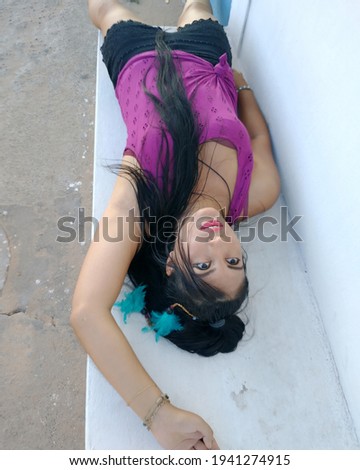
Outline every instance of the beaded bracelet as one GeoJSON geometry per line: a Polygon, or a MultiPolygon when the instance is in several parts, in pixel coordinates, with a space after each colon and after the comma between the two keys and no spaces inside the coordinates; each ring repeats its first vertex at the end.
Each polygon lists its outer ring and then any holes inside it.
{"type": "Polygon", "coordinates": [[[154,418],[159,410],[165,403],[169,403],[170,402],[169,397],[167,394],[161,394],[161,396],[157,398],[157,399],[152,407],[144,419],[143,425],[149,430],[151,429],[151,426],[154,418]]]}
{"type": "Polygon", "coordinates": [[[237,92],[239,92],[245,90],[253,91],[251,87],[248,85],[244,85],[242,86],[241,86],[237,88],[237,92]]]}

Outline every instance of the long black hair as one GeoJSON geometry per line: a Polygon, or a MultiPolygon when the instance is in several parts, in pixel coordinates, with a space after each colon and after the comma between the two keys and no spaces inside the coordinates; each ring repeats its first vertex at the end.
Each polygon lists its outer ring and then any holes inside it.
{"type": "Polygon", "coordinates": [[[201,195],[194,191],[199,178],[199,163],[205,165],[199,158],[199,128],[185,90],[181,77],[177,72],[171,51],[164,41],[164,33],[160,28],[156,36],[157,65],[158,69],[157,82],[158,97],[152,94],[146,87],[146,75],[143,82],[144,90],[153,103],[172,139],[173,144],[171,153],[165,129],[161,127],[162,137],[162,147],[159,151],[160,156],[164,152],[165,157],[162,161],[162,184],[159,186],[157,177],[144,170],[125,164],[121,165],[121,174],[130,180],[136,192],[141,217],[142,243],[131,263],[128,272],[129,278],[135,286],[146,285],[145,301],[147,310],[164,311],[172,304],[179,303],[195,316],[196,321],[178,306],[172,310],[179,318],[183,327],[182,331],[174,331],[165,337],[181,348],[205,356],[210,356],[220,352],[229,352],[234,350],[243,335],[245,327],[244,322],[236,315],[248,295],[248,281],[246,275],[245,256],[244,265],[245,279],[234,298],[230,298],[226,294],[203,281],[195,272],[185,253],[182,253],[182,266],[172,264],[173,271],[170,276],[166,276],[166,265],[170,252],[174,247],[181,222],[189,211],[191,198],[195,199],[201,195]]]}

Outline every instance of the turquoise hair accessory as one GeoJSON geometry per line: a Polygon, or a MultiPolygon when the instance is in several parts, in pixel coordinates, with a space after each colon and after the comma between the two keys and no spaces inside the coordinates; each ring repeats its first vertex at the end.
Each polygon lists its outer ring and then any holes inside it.
{"type": "Polygon", "coordinates": [[[127,323],[127,319],[128,315],[135,312],[140,313],[144,309],[145,305],[145,292],[146,286],[140,285],[130,292],[125,295],[124,299],[120,301],[115,303],[115,307],[119,308],[123,314],[123,319],[125,324],[127,323]]]}
{"type": "Polygon", "coordinates": [[[132,313],[144,313],[149,323],[149,326],[142,328],[142,332],[155,331],[155,338],[156,342],[158,341],[160,336],[166,336],[173,331],[181,331],[183,327],[180,322],[178,317],[174,313],[172,308],[170,308],[161,313],[152,311],[150,313],[146,310],[145,303],[146,286],[140,285],[130,292],[124,295],[124,299],[115,303],[114,306],[119,309],[123,314],[124,323],[126,324],[128,315],[132,313]]]}
{"type": "Polygon", "coordinates": [[[152,311],[149,318],[151,325],[147,327],[142,328],[142,332],[147,332],[153,330],[156,332],[155,340],[158,341],[160,336],[166,336],[174,331],[180,331],[184,328],[181,324],[178,318],[174,313],[168,313],[173,311],[169,309],[161,313],[152,311]]]}

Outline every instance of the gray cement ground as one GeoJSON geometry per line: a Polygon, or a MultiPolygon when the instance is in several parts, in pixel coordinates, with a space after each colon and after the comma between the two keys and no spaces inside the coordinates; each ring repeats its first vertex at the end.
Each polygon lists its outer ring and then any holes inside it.
{"type": "MultiPolygon", "coordinates": [[[[84,424],[86,357],[68,324],[72,292],[89,242],[88,235],[85,242],[59,243],[56,239],[59,234],[57,222],[63,216],[78,217],[78,207],[84,207],[86,216],[91,214],[92,179],[97,32],[88,19],[86,0],[39,0],[25,3],[14,0],[1,0],[0,13],[0,112],[1,158],[0,192],[0,449],[84,449],[84,424]]],[[[182,0],[139,0],[139,4],[131,3],[131,7],[151,24],[174,25],[182,7],[182,0]]]]}

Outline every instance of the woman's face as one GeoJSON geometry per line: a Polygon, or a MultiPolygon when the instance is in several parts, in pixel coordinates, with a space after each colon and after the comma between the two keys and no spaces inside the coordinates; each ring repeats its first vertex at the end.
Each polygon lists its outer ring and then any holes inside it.
{"type": "MultiPolygon", "coordinates": [[[[178,239],[174,249],[169,258],[181,267],[182,259],[179,253],[179,243],[182,243],[182,250],[186,256],[189,256],[189,260],[196,275],[201,276],[205,282],[227,294],[230,298],[234,297],[244,282],[245,276],[242,251],[240,243],[235,233],[222,217],[219,211],[213,208],[204,208],[195,212],[192,216],[187,218],[186,222],[182,226],[180,230],[178,239]]],[[[171,275],[171,268],[169,264],[167,266],[167,274],[171,275]]]]}

